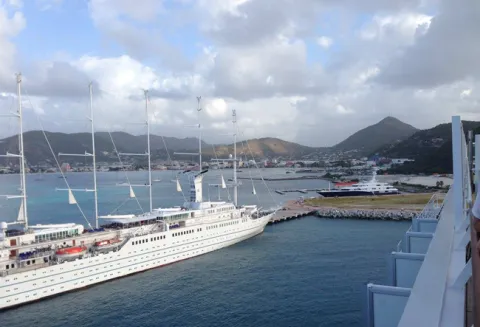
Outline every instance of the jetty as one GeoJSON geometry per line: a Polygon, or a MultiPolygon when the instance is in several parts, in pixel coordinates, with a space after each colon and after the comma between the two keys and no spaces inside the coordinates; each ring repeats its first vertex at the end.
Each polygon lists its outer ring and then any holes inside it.
{"type": "Polygon", "coordinates": [[[375,220],[410,221],[414,218],[426,216],[434,216],[440,212],[445,194],[441,193],[424,193],[422,194],[409,194],[377,196],[330,198],[316,198],[287,201],[283,208],[277,211],[270,220],[269,224],[274,224],[307,216],[314,216],[327,219],[352,219],[375,220]]]}
{"type": "Polygon", "coordinates": [[[257,177],[238,177],[238,179],[252,180],[261,181],[276,181],[297,180],[329,180],[329,179],[322,176],[308,175],[309,176],[283,177],[278,177],[274,178],[264,177],[265,178],[257,177]]]}
{"type": "Polygon", "coordinates": [[[275,213],[270,220],[268,224],[270,225],[291,220],[296,219],[307,216],[310,216],[315,214],[315,210],[303,209],[297,209],[293,208],[293,209],[282,208],[275,213]]]}

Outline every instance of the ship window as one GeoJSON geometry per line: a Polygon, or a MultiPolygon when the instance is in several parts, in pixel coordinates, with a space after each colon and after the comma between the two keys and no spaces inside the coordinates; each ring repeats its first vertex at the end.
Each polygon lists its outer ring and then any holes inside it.
{"type": "Polygon", "coordinates": [[[35,260],[32,260],[32,264],[35,264],[35,260]]]}
{"type": "Polygon", "coordinates": [[[27,265],[30,265],[30,260],[27,260],[27,265]]]}
{"type": "Polygon", "coordinates": [[[9,265],[6,265],[6,269],[9,269],[9,265]]]}
{"type": "Polygon", "coordinates": [[[136,242],[132,242],[132,245],[136,244],[134,243],[136,242]]]}
{"type": "Polygon", "coordinates": [[[11,266],[11,268],[15,268],[15,264],[12,263],[11,266]]]}

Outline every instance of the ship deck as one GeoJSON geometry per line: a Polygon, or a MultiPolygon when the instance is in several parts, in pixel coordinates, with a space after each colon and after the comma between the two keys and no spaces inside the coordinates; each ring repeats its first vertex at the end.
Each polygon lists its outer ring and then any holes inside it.
{"type": "MultiPolygon", "coordinates": [[[[480,256],[476,246],[479,238],[473,227],[470,211],[474,198],[472,193],[473,183],[471,164],[473,153],[469,148],[459,115],[452,118],[452,138],[454,181],[442,204],[429,202],[422,212],[412,220],[412,225],[398,245],[396,250],[390,254],[390,265],[388,283],[384,285],[367,284],[367,297],[366,326],[375,327],[397,326],[402,327],[420,326],[425,327],[465,327],[480,326],[480,256]]],[[[480,167],[480,134],[475,139],[475,167],[480,167]]],[[[476,175],[476,183],[480,182],[476,175]]]]}

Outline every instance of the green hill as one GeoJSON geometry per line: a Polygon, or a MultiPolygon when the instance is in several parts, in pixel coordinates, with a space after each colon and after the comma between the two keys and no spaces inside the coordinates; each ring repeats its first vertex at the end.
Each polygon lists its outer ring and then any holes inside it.
{"type": "MultiPolygon", "coordinates": [[[[452,164],[452,138],[451,123],[437,125],[433,128],[419,131],[404,141],[382,147],[373,154],[391,158],[405,158],[414,159],[414,162],[405,163],[404,165],[396,166],[389,170],[392,173],[425,173],[429,174],[436,173],[452,173],[453,169],[452,164]]],[[[476,130],[480,133],[480,122],[468,121],[463,121],[463,126],[466,134],[470,130],[476,130]]]]}
{"type": "MultiPolygon", "coordinates": [[[[250,151],[246,146],[246,142],[237,142],[237,150],[239,155],[243,152],[247,157],[251,158],[250,150],[256,158],[264,158],[273,157],[298,158],[302,156],[320,151],[326,148],[316,148],[304,146],[274,138],[264,138],[248,140],[250,151]]],[[[198,152],[198,138],[187,138],[163,137],[156,135],[151,135],[151,147],[152,159],[165,159],[169,157],[174,160],[184,160],[193,159],[186,156],[174,155],[174,152],[198,152]]],[[[81,154],[91,151],[91,133],[59,133],[45,132],[55,155],[60,153],[81,154]]],[[[55,165],[55,161],[43,134],[41,131],[29,131],[24,134],[25,155],[30,165],[55,165]]],[[[130,153],[145,153],[147,149],[146,135],[135,136],[124,132],[111,132],[112,137],[119,152],[130,153]]],[[[110,135],[106,132],[96,132],[95,136],[97,161],[118,162],[110,135]]],[[[214,148],[217,156],[225,159],[229,154],[233,154],[233,145],[211,145],[202,141],[202,153],[205,161],[215,157],[214,148]]],[[[18,153],[18,136],[13,136],[0,140],[0,153],[18,153]]],[[[62,157],[60,161],[75,162],[83,162],[90,159],[67,157],[62,157]]],[[[143,157],[135,157],[135,160],[143,161],[143,157]]]]}
{"type": "Polygon", "coordinates": [[[375,124],[367,127],[355,133],[340,143],[333,147],[334,150],[345,151],[357,150],[363,154],[368,154],[385,145],[401,141],[406,139],[418,131],[418,129],[395,118],[389,116],[375,124]]]}

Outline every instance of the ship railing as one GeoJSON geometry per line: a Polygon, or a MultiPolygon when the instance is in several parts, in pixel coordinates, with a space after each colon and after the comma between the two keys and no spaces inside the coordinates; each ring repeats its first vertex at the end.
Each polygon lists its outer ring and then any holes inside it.
{"type": "Polygon", "coordinates": [[[464,130],[459,116],[454,116],[452,120],[452,141],[454,178],[453,185],[448,192],[441,211],[436,228],[415,279],[407,302],[398,324],[399,327],[406,327],[419,326],[426,327],[441,326],[456,327],[465,326],[466,316],[466,295],[467,283],[472,275],[472,259],[467,256],[471,232],[470,209],[472,197],[471,188],[471,180],[468,154],[464,130]]]}
{"type": "MultiPolygon", "coordinates": [[[[469,303],[470,307],[467,310],[471,309],[471,318],[469,323],[475,326],[480,326],[480,255],[478,245],[480,245],[480,233],[476,232],[474,224],[477,219],[472,215],[470,210],[470,245],[467,258],[471,260],[472,266],[472,278],[467,292],[469,292],[467,296],[472,299],[472,303],[469,303]]],[[[475,175],[475,190],[478,196],[480,184],[480,135],[475,135],[475,159],[474,163],[475,169],[474,171],[475,175]]]]}
{"type": "MultiPolygon", "coordinates": [[[[403,239],[400,239],[397,244],[396,248],[396,252],[403,252],[403,239]]],[[[410,225],[410,226],[406,233],[411,232],[412,230],[412,225],[410,225]]]]}
{"type": "Polygon", "coordinates": [[[471,220],[470,230],[471,232],[470,236],[471,240],[469,252],[468,254],[470,255],[472,264],[472,276],[469,290],[472,301],[471,306],[471,311],[472,315],[471,320],[474,326],[480,326],[480,256],[478,248],[477,250],[477,245],[480,241],[480,235],[475,231],[474,224],[475,219],[472,215],[471,220]]]}
{"type": "Polygon", "coordinates": [[[433,194],[429,201],[425,206],[423,209],[415,218],[420,219],[437,219],[439,216],[443,206],[443,202],[440,197],[440,192],[439,194],[438,192],[433,194]]]}
{"type": "MultiPolygon", "coordinates": [[[[412,221],[412,223],[406,233],[407,235],[409,232],[418,231],[418,225],[416,230],[414,230],[413,226],[413,222],[417,219],[427,219],[431,220],[434,219],[438,219],[443,208],[444,200],[440,197],[440,193],[437,192],[432,195],[429,201],[425,206],[420,213],[416,215],[412,221]]],[[[397,244],[396,248],[396,252],[403,252],[403,244],[404,240],[400,239],[397,244]]]]}

